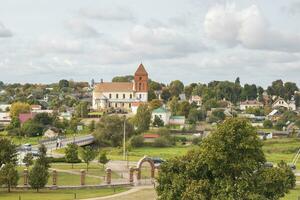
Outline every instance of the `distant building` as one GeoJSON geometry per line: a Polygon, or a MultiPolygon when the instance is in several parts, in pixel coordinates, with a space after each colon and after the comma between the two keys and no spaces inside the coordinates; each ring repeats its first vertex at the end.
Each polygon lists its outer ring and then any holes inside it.
{"type": "Polygon", "coordinates": [[[141,63],[134,75],[134,82],[103,82],[95,84],[93,92],[93,109],[96,110],[110,108],[118,108],[122,109],[131,110],[133,103],[138,102],[148,102],[148,74],[143,65],[141,63]]]}
{"type": "Polygon", "coordinates": [[[12,104],[0,104],[0,112],[4,112],[10,109],[11,105],[12,104]]]}
{"type": "Polygon", "coordinates": [[[293,98],[291,101],[286,101],[282,98],[280,96],[272,105],[272,107],[273,109],[280,108],[280,107],[285,108],[289,110],[295,111],[296,109],[296,104],[293,98]]]}
{"type": "Polygon", "coordinates": [[[152,111],[152,121],[154,120],[156,116],[160,118],[164,123],[164,125],[184,125],[185,123],[185,116],[172,116],[170,111],[163,107],[161,107],[152,111]]]}
{"type": "Polygon", "coordinates": [[[154,139],[161,137],[157,134],[145,134],[143,135],[144,139],[144,142],[152,143],[156,140],[154,139]]]}
{"type": "Polygon", "coordinates": [[[5,127],[5,125],[9,125],[11,121],[10,113],[6,112],[0,112],[0,125],[4,125],[5,127]]]}
{"type": "Polygon", "coordinates": [[[201,106],[202,104],[202,97],[201,97],[197,95],[195,95],[191,96],[191,98],[189,100],[190,105],[192,103],[196,103],[197,106],[201,106]]]}
{"type": "Polygon", "coordinates": [[[263,106],[264,105],[260,102],[256,100],[247,100],[243,102],[240,102],[240,110],[246,110],[248,108],[262,108],[263,106]]]}

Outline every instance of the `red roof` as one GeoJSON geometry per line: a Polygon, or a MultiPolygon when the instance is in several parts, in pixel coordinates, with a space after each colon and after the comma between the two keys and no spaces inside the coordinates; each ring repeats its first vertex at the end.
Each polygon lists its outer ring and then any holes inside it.
{"type": "Polygon", "coordinates": [[[133,102],[132,105],[132,107],[137,107],[141,105],[143,103],[141,102],[133,102]]]}
{"type": "Polygon", "coordinates": [[[97,92],[132,92],[133,90],[133,83],[131,82],[104,82],[96,85],[94,91],[97,92]]]}
{"type": "Polygon", "coordinates": [[[19,119],[21,123],[25,123],[27,121],[31,119],[33,119],[36,114],[37,113],[23,113],[19,114],[19,119]]]}
{"type": "Polygon", "coordinates": [[[161,137],[157,134],[144,134],[144,138],[158,138],[161,137]]]}
{"type": "Polygon", "coordinates": [[[144,67],[142,63],[141,63],[135,73],[135,75],[140,76],[144,75],[148,75],[148,74],[144,67]]]}

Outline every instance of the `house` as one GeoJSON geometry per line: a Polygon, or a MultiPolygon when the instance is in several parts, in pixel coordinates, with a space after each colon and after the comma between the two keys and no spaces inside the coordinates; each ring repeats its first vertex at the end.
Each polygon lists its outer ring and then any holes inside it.
{"type": "Polygon", "coordinates": [[[42,106],[40,105],[31,105],[30,108],[31,106],[31,111],[37,111],[42,109],[42,106]]]}
{"type": "Polygon", "coordinates": [[[44,137],[49,138],[57,138],[59,135],[60,131],[56,128],[48,128],[44,133],[44,137]]]}
{"type": "Polygon", "coordinates": [[[296,109],[296,104],[293,98],[292,99],[291,101],[286,101],[282,98],[280,97],[272,104],[272,108],[274,109],[279,108],[287,108],[285,109],[295,111],[296,109]]]}
{"type": "Polygon", "coordinates": [[[180,93],[182,94],[179,94],[179,101],[186,101],[186,95],[184,93],[180,93]]]}
{"type": "Polygon", "coordinates": [[[197,95],[195,95],[191,96],[191,98],[189,99],[189,103],[192,104],[192,103],[196,103],[197,106],[201,106],[202,104],[202,97],[201,97],[197,95]]]}
{"type": "Polygon", "coordinates": [[[185,116],[171,116],[169,120],[169,124],[172,125],[181,125],[181,126],[185,124],[185,116]]]}
{"type": "Polygon", "coordinates": [[[72,116],[72,113],[67,111],[68,112],[64,112],[60,113],[59,118],[61,120],[65,120],[63,119],[67,120],[71,120],[72,116]]]}
{"type": "Polygon", "coordinates": [[[151,143],[155,141],[155,139],[160,137],[160,135],[156,134],[145,134],[143,135],[144,139],[144,143],[145,142],[151,143]]]}
{"type": "Polygon", "coordinates": [[[28,121],[29,120],[33,119],[36,114],[37,113],[30,112],[32,113],[20,113],[19,116],[20,123],[22,124],[28,121]]]}
{"type": "Polygon", "coordinates": [[[260,102],[256,100],[247,100],[243,102],[240,102],[240,110],[246,110],[248,108],[262,108],[263,106],[264,105],[260,102]]]}
{"type": "Polygon", "coordinates": [[[171,115],[171,112],[165,108],[163,107],[159,107],[161,108],[158,108],[152,111],[152,120],[153,122],[156,116],[160,118],[164,123],[164,125],[170,124],[169,123],[171,115]]]}
{"type": "Polygon", "coordinates": [[[95,84],[93,91],[92,106],[94,110],[104,109],[109,108],[116,108],[128,110],[131,110],[132,104],[135,102],[148,102],[148,74],[143,65],[144,64],[140,64],[134,75],[134,79],[133,82],[105,82],[101,81],[101,83],[95,84]]]}
{"type": "Polygon", "coordinates": [[[3,126],[8,125],[9,125],[11,121],[11,118],[9,113],[7,112],[0,112],[0,125],[5,125],[3,126]]]}
{"type": "Polygon", "coordinates": [[[4,112],[10,109],[11,105],[12,104],[0,104],[0,112],[4,112]]]}

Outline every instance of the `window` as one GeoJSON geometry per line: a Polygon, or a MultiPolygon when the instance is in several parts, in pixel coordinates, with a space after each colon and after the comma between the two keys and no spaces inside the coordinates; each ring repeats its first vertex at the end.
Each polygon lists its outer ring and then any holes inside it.
{"type": "Polygon", "coordinates": [[[140,93],[139,96],[140,100],[142,97],[142,95],[140,93]]]}
{"type": "Polygon", "coordinates": [[[112,97],[112,95],[110,93],[109,96],[110,100],[112,97]]]}
{"type": "Polygon", "coordinates": [[[111,107],[111,103],[110,104],[109,102],[108,107],[111,107]]]}
{"type": "Polygon", "coordinates": [[[132,94],[130,94],[130,99],[132,99],[132,94]]]}
{"type": "Polygon", "coordinates": [[[117,103],[115,103],[115,107],[117,108],[117,103]]]}
{"type": "Polygon", "coordinates": [[[123,95],[123,99],[125,99],[126,95],[124,93],[123,95]]]}
{"type": "Polygon", "coordinates": [[[143,84],[139,83],[139,90],[141,90],[141,85],[143,84]]]}
{"type": "Polygon", "coordinates": [[[139,77],[139,80],[142,80],[142,77],[139,77]]]}
{"type": "Polygon", "coordinates": [[[129,103],[129,108],[131,108],[131,103],[129,103]]]}
{"type": "Polygon", "coordinates": [[[122,103],[122,107],[124,107],[124,103],[122,103]]]}
{"type": "Polygon", "coordinates": [[[120,98],[119,97],[118,93],[117,95],[116,93],[116,99],[120,98]]]}

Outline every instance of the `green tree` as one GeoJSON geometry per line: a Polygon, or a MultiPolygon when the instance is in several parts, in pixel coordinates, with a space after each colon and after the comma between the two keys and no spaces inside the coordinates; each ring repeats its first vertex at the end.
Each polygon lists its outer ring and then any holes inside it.
{"type": "Polygon", "coordinates": [[[33,157],[32,153],[27,153],[23,159],[22,161],[25,165],[27,168],[33,164],[33,157]]]}
{"type": "Polygon", "coordinates": [[[241,199],[245,200],[264,199],[270,199],[277,200],[287,192],[292,186],[291,181],[287,181],[288,173],[280,168],[274,168],[268,169],[264,167],[265,159],[262,149],[262,143],[257,136],[256,129],[245,119],[233,118],[227,120],[222,124],[208,137],[204,138],[200,145],[200,148],[189,152],[184,156],[171,159],[161,165],[160,175],[157,180],[159,184],[156,188],[159,198],[157,199],[171,200],[216,199],[241,199]]]}
{"type": "Polygon", "coordinates": [[[188,117],[191,107],[190,103],[187,101],[183,101],[179,103],[178,110],[176,114],[178,115],[182,115],[186,117],[188,117]]]}
{"type": "Polygon", "coordinates": [[[129,82],[133,81],[134,77],[135,76],[129,75],[125,76],[117,76],[112,79],[112,82],[129,82]]]}
{"type": "Polygon", "coordinates": [[[179,111],[179,102],[178,97],[176,97],[174,96],[168,103],[168,107],[169,107],[172,114],[172,115],[176,115],[179,111]]]}
{"type": "Polygon", "coordinates": [[[68,144],[66,149],[65,150],[65,158],[66,162],[71,163],[72,165],[72,170],[73,168],[73,164],[76,163],[80,162],[78,155],[78,145],[74,144],[76,143],[71,143],[69,144],[68,144]]]}
{"type": "Polygon", "coordinates": [[[75,110],[75,116],[78,117],[83,118],[88,116],[88,111],[89,113],[88,106],[88,102],[84,101],[80,101],[78,105],[76,105],[75,110]]]}
{"type": "Polygon", "coordinates": [[[96,126],[95,120],[92,120],[89,125],[88,127],[90,132],[93,132],[95,130],[96,126]]]}
{"type": "Polygon", "coordinates": [[[152,123],[153,126],[156,127],[163,127],[164,126],[164,122],[161,118],[156,115],[155,115],[154,119],[152,123]]]}
{"type": "Polygon", "coordinates": [[[171,96],[175,96],[177,97],[182,93],[183,93],[184,88],[184,84],[180,81],[178,80],[174,80],[176,81],[172,81],[170,84],[169,88],[170,90],[171,96]]]}
{"type": "Polygon", "coordinates": [[[0,185],[5,185],[7,187],[8,191],[9,192],[10,192],[12,187],[16,187],[17,186],[19,177],[18,172],[14,163],[6,163],[0,170],[0,185]]]}
{"type": "Polygon", "coordinates": [[[64,79],[63,79],[59,81],[59,88],[61,89],[70,87],[69,86],[69,81],[64,79]]]}
{"type": "Polygon", "coordinates": [[[109,159],[108,159],[105,151],[104,151],[102,152],[101,152],[99,157],[98,162],[102,164],[104,169],[105,165],[109,162],[109,159]]]}
{"type": "Polygon", "coordinates": [[[44,126],[43,125],[39,123],[34,121],[35,120],[29,120],[27,121],[22,125],[21,130],[25,135],[30,137],[41,136],[43,132],[44,128],[44,126]]]}
{"type": "Polygon", "coordinates": [[[149,102],[149,108],[150,110],[154,110],[161,107],[162,105],[162,101],[158,99],[153,99],[153,100],[149,102]]]}
{"type": "Polygon", "coordinates": [[[12,163],[16,163],[17,161],[17,152],[16,145],[10,140],[6,138],[0,137],[0,168],[3,164],[12,163]]]}
{"type": "Polygon", "coordinates": [[[33,122],[35,122],[42,125],[46,126],[47,125],[51,125],[53,122],[53,118],[47,113],[39,113],[35,115],[33,119],[33,122]]]}
{"type": "Polygon", "coordinates": [[[166,102],[170,99],[171,95],[170,90],[168,88],[164,88],[163,90],[162,88],[161,98],[166,102]]]}
{"type": "Polygon", "coordinates": [[[95,159],[97,155],[97,151],[96,151],[89,146],[86,147],[81,149],[80,154],[81,159],[86,163],[86,168],[88,172],[89,163],[95,159]]]}
{"type": "Polygon", "coordinates": [[[130,140],[130,144],[131,146],[136,148],[137,147],[142,147],[144,144],[144,136],[142,135],[135,135],[133,136],[132,136],[130,140]]]}
{"type": "Polygon", "coordinates": [[[141,133],[146,131],[150,129],[149,128],[151,120],[151,113],[147,104],[142,104],[138,107],[137,112],[137,113],[134,119],[135,125],[137,128],[137,132],[141,133]]]}
{"type": "Polygon", "coordinates": [[[29,184],[31,187],[32,188],[37,190],[38,193],[39,191],[39,189],[44,188],[47,183],[49,175],[48,168],[44,165],[37,162],[36,162],[33,167],[29,173],[29,184]]]}
{"type": "Polygon", "coordinates": [[[44,166],[47,170],[50,166],[50,161],[48,157],[47,156],[47,149],[45,145],[43,144],[41,144],[38,149],[38,158],[37,158],[35,163],[39,164],[37,165],[41,165],[44,166]]]}
{"type": "Polygon", "coordinates": [[[272,128],[273,126],[273,124],[271,120],[265,120],[263,123],[263,127],[266,128],[272,128]]]}
{"type": "MultiPolygon", "coordinates": [[[[124,118],[122,118],[116,115],[112,115],[110,116],[106,115],[102,117],[101,117],[100,121],[97,123],[96,128],[93,134],[95,138],[97,143],[101,146],[111,146],[115,147],[120,146],[122,145],[124,130],[124,118]]],[[[126,127],[126,138],[130,138],[131,136],[134,132],[133,125],[127,120],[125,121],[126,127]]]]}

